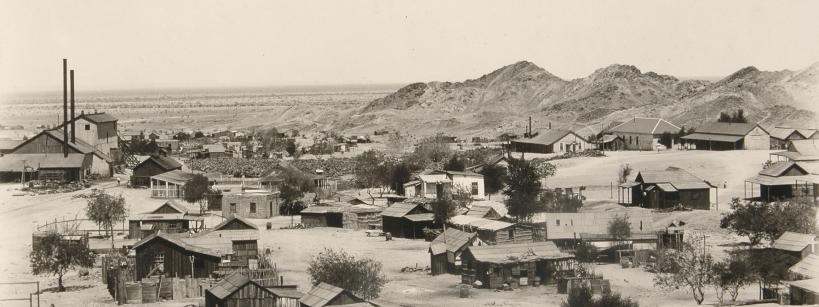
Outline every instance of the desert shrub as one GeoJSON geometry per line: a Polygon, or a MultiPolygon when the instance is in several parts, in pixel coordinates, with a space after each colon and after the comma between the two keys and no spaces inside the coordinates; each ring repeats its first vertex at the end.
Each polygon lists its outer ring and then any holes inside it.
{"type": "Polygon", "coordinates": [[[307,272],[310,277],[312,284],[316,285],[323,282],[345,289],[366,300],[377,298],[380,292],[387,281],[386,277],[382,271],[382,263],[368,258],[357,258],[349,254],[343,250],[335,250],[326,248],[310,260],[308,265],[307,272]]]}

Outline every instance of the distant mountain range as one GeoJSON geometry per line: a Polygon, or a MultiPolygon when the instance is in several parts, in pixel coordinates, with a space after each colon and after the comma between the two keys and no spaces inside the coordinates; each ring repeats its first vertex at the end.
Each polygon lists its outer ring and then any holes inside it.
{"type": "Polygon", "coordinates": [[[522,133],[528,117],[532,116],[535,129],[544,128],[551,124],[555,127],[594,130],[609,123],[636,117],[662,117],[676,124],[695,127],[707,120],[715,120],[721,111],[732,112],[739,108],[743,108],[747,117],[765,126],[784,125],[813,128],[816,122],[814,110],[819,108],[819,62],[799,71],[761,71],[750,65],[718,81],[681,80],[676,77],[649,72],[644,73],[634,66],[618,64],[599,69],[584,78],[565,80],[530,62],[522,61],[501,68],[476,79],[459,82],[431,82],[410,84],[385,97],[374,100],[365,106],[337,119],[337,126],[347,129],[365,130],[389,128],[422,135],[440,132],[455,135],[480,135],[491,136],[506,132],[522,133]]]}

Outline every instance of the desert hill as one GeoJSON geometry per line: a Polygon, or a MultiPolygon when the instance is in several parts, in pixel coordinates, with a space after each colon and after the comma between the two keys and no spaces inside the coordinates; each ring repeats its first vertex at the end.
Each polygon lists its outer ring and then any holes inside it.
{"type": "Polygon", "coordinates": [[[761,71],[754,67],[746,67],[716,82],[697,80],[681,80],[673,76],[641,71],[636,66],[616,64],[601,68],[584,78],[565,80],[530,62],[522,61],[501,68],[478,78],[461,82],[431,82],[410,84],[385,97],[376,99],[365,106],[337,119],[340,128],[362,130],[389,128],[421,134],[445,132],[457,135],[494,135],[504,132],[521,132],[528,116],[532,116],[537,128],[542,128],[551,122],[554,126],[576,128],[587,126],[599,127],[608,123],[638,116],[658,116],[666,118],[679,125],[697,126],[707,119],[714,120],[721,111],[732,111],[742,107],[748,117],[764,126],[785,125],[814,126],[816,103],[819,98],[819,63],[798,71],[761,71]]]}

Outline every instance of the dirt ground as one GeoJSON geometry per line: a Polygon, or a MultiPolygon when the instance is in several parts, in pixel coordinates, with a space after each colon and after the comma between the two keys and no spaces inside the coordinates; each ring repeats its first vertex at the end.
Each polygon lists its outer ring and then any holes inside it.
{"type": "MultiPolygon", "coordinates": [[[[428,243],[421,240],[398,239],[388,242],[382,237],[367,237],[364,232],[330,228],[287,230],[277,229],[291,223],[290,217],[273,218],[274,230],[264,230],[265,220],[256,220],[262,228],[260,246],[273,251],[277,266],[283,274],[286,283],[298,285],[300,290],[308,291],[310,284],[305,270],[310,257],[324,248],[342,248],[355,255],[373,258],[383,263],[388,282],[376,302],[390,306],[556,306],[565,299],[565,295],[557,294],[554,285],[503,292],[472,289],[472,298],[458,299],[459,277],[449,275],[433,277],[424,273],[401,273],[400,268],[407,266],[429,266],[428,243]]],[[[708,152],[690,151],[670,151],[666,152],[613,152],[602,158],[579,158],[557,161],[557,175],[548,179],[549,185],[557,187],[586,186],[587,210],[621,209],[610,196],[609,183],[616,180],[616,170],[622,163],[629,163],[637,171],[643,169],[660,169],[670,166],[682,167],[713,183],[727,183],[727,188],[719,191],[720,210],[680,212],[658,214],[654,224],[661,226],[676,220],[686,221],[690,230],[708,234],[708,243],[716,255],[743,240],[718,228],[719,219],[724,212],[731,197],[741,196],[743,192],[743,179],[756,173],[768,155],[767,151],[708,152]]],[[[56,287],[56,279],[49,276],[31,276],[27,256],[31,246],[31,235],[38,223],[84,215],[85,199],[71,197],[89,190],[71,193],[33,196],[12,196],[20,184],[1,184],[0,189],[0,224],[7,230],[0,233],[0,275],[3,281],[41,281],[41,288],[56,287]]],[[[596,265],[596,271],[612,281],[613,290],[638,300],[641,306],[694,306],[694,302],[686,291],[670,292],[653,288],[652,275],[640,269],[623,269],[616,265],[596,265]]],[[[47,292],[42,294],[42,306],[110,306],[115,305],[99,280],[99,271],[95,268],[88,277],[78,277],[74,271],[65,279],[70,292],[62,293],[47,292]]],[[[126,197],[131,213],[144,212],[162,203],[162,199],[151,199],[146,189],[127,189],[110,180],[95,186],[126,197]]],[[[20,294],[24,290],[0,287],[0,298],[20,294]]],[[[150,304],[145,306],[184,306],[196,300],[150,304]]],[[[756,297],[756,286],[745,288],[740,298],[750,299],[756,297]]],[[[29,302],[1,302],[0,306],[25,306],[29,302]]],[[[715,304],[714,292],[709,289],[705,304],[715,304]]]]}

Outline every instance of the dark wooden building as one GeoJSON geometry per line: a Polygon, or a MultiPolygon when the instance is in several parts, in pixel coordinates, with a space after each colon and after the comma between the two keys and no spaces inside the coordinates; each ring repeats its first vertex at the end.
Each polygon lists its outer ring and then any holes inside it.
{"type": "Polygon", "coordinates": [[[314,287],[299,300],[302,307],[317,307],[354,304],[366,302],[364,300],[356,296],[347,290],[322,282],[314,287]]]}
{"type": "Polygon", "coordinates": [[[222,259],[222,253],[212,249],[204,248],[186,243],[180,238],[159,231],[144,238],[133,246],[136,252],[136,276],[137,280],[150,276],[182,277],[191,275],[193,269],[193,277],[198,278],[210,277],[213,272],[217,270],[222,259]]]}
{"type": "Polygon", "coordinates": [[[717,187],[704,180],[682,169],[675,167],[669,167],[664,170],[647,170],[639,172],[634,181],[621,184],[618,193],[619,200],[621,204],[637,205],[643,207],[657,209],[674,207],[678,205],[688,208],[710,210],[710,189],[717,187]]]}
{"type": "Polygon", "coordinates": [[[381,212],[382,224],[382,228],[384,232],[389,232],[392,236],[402,238],[424,238],[423,229],[432,226],[434,218],[432,211],[424,205],[429,204],[431,200],[427,199],[414,198],[408,199],[403,202],[396,203],[381,212]]]}
{"type": "Polygon", "coordinates": [[[293,289],[276,287],[272,288],[265,287],[238,272],[233,272],[205,292],[205,306],[210,307],[239,307],[243,306],[274,307],[299,307],[298,300],[304,295],[293,289]]]}
{"type": "Polygon", "coordinates": [[[819,176],[811,174],[804,165],[796,162],[786,161],[776,163],[761,171],[755,176],[745,180],[745,188],[744,195],[746,199],[756,199],[766,201],[771,201],[783,199],[788,199],[799,196],[811,196],[815,197],[815,191],[819,182],[819,176]]]}
{"type": "Polygon", "coordinates": [[[459,215],[451,218],[449,224],[464,231],[477,233],[479,239],[488,244],[505,244],[512,243],[533,242],[533,232],[531,227],[497,220],[493,220],[464,215],[459,215]]]}
{"type": "Polygon", "coordinates": [[[143,214],[134,215],[129,218],[129,238],[136,239],[140,239],[155,232],[160,231],[167,233],[183,233],[204,228],[204,220],[202,216],[196,212],[189,212],[189,209],[173,200],[169,200],[154,210],[143,214]]]}
{"type": "Polygon", "coordinates": [[[518,285],[522,286],[533,285],[537,278],[541,284],[553,283],[559,277],[573,271],[575,262],[573,255],[563,252],[552,242],[537,242],[535,243],[526,243],[499,245],[472,246],[467,248],[461,256],[464,264],[464,277],[470,284],[477,280],[481,282],[482,287],[493,289],[502,288],[505,283],[511,282],[513,286],[518,285]]]}
{"type": "Polygon", "coordinates": [[[430,254],[431,271],[432,275],[438,275],[447,273],[454,274],[460,274],[461,260],[461,253],[468,247],[476,243],[477,235],[473,233],[466,232],[452,228],[448,228],[432,241],[428,250],[430,254]]]}
{"type": "Polygon", "coordinates": [[[133,168],[133,173],[130,180],[132,186],[150,186],[150,177],[174,170],[181,170],[182,165],[174,159],[167,157],[153,155],[133,168]]]}

